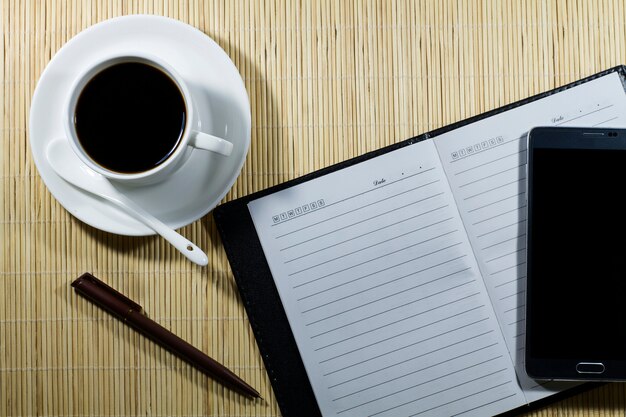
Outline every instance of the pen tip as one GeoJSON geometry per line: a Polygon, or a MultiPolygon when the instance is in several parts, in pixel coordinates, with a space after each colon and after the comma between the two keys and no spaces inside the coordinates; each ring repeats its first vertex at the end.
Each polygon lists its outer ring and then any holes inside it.
{"type": "Polygon", "coordinates": [[[249,390],[249,394],[250,394],[252,398],[257,399],[257,398],[262,400],[263,399],[260,394],[260,393],[255,390],[255,389],[249,386],[248,385],[249,390]]]}

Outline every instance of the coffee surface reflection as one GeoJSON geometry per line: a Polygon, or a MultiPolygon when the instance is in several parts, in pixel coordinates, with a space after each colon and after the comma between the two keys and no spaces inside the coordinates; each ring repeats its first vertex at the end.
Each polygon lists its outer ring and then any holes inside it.
{"type": "Polygon", "coordinates": [[[158,68],[148,64],[137,62],[123,62],[106,68],[92,77],[82,90],[75,106],[74,123],[78,140],[87,155],[95,162],[107,170],[127,174],[143,172],[159,166],[175,151],[181,140],[185,127],[186,117],[186,107],[183,95],[174,80],[158,68]]]}

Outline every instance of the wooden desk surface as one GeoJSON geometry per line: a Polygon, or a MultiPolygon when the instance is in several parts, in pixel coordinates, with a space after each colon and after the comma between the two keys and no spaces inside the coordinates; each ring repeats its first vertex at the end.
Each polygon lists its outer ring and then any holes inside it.
{"type": "MultiPolygon", "coordinates": [[[[157,237],[131,238],[103,233],[76,220],[55,201],[37,173],[28,143],[29,108],[37,80],[52,56],[74,35],[93,24],[115,16],[137,13],[166,15],[189,23],[209,35],[226,51],[240,71],[250,98],[252,117],[252,146],[243,170],[227,199],[232,199],[380,147],[535,94],[626,61],[626,7],[621,0],[591,1],[300,1],[111,1],[1,0],[0,17],[2,30],[0,86],[1,170],[0,345],[0,416],[36,415],[55,416],[111,415],[198,416],[274,416],[280,414],[211,216],[184,227],[181,231],[209,252],[210,267],[195,267],[157,237]],[[68,283],[84,271],[89,271],[140,302],[150,315],[241,375],[261,392],[266,401],[252,402],[232,393],[74,295],[68,283]]],[[[531,414],[544,416],[625,416],[625,385],[613,384],[579,395],[531,414]]]]}

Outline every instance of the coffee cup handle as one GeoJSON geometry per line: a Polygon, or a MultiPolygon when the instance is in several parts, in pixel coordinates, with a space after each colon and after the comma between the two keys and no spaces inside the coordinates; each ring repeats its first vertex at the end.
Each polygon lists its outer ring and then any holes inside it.
{"type": "Polygon", "coordinates": [[[212,135],[197,131],[192,131],[190,136],[189,145],[196,148],[200,149],[207,150],[218,153],[225,156],[229,156],[232,153],[233,145],[232,143],[221,138],[212,135]]]}

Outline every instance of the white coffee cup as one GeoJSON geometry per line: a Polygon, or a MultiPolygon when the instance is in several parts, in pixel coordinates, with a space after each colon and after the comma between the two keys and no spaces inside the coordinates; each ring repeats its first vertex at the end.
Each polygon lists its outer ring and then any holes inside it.
{"type": "Polygon", "coordinates": [[[160,58],[142,53],[127,53],[122,55],[109,56],[94,63],[78,76],[71,89],[65,109],[64,121],[66,134],[72,148],[76,154],[88,167],[112,180],[133,184],[151,184],[165,179],[179,168],[191,155],[193,148],[214,152],[228,158],[233,148],[232,143],[223,139],[201,131],[202,123],[196,110],[190,89],[182,77],[167,63],[160,58]],[[174,151],[162,162],[150,169],[141,172],[123,173],[111,170],[101,165],[90,157],[81,144],[76,130],[75,117],[77,103],[82,91],[92,78],[105,69],[118,64],[127,62],[148,64],[158,69],[171,78],[177,86],[185,103],[186,113],[185,123],[182,134],[174,151]]]}

